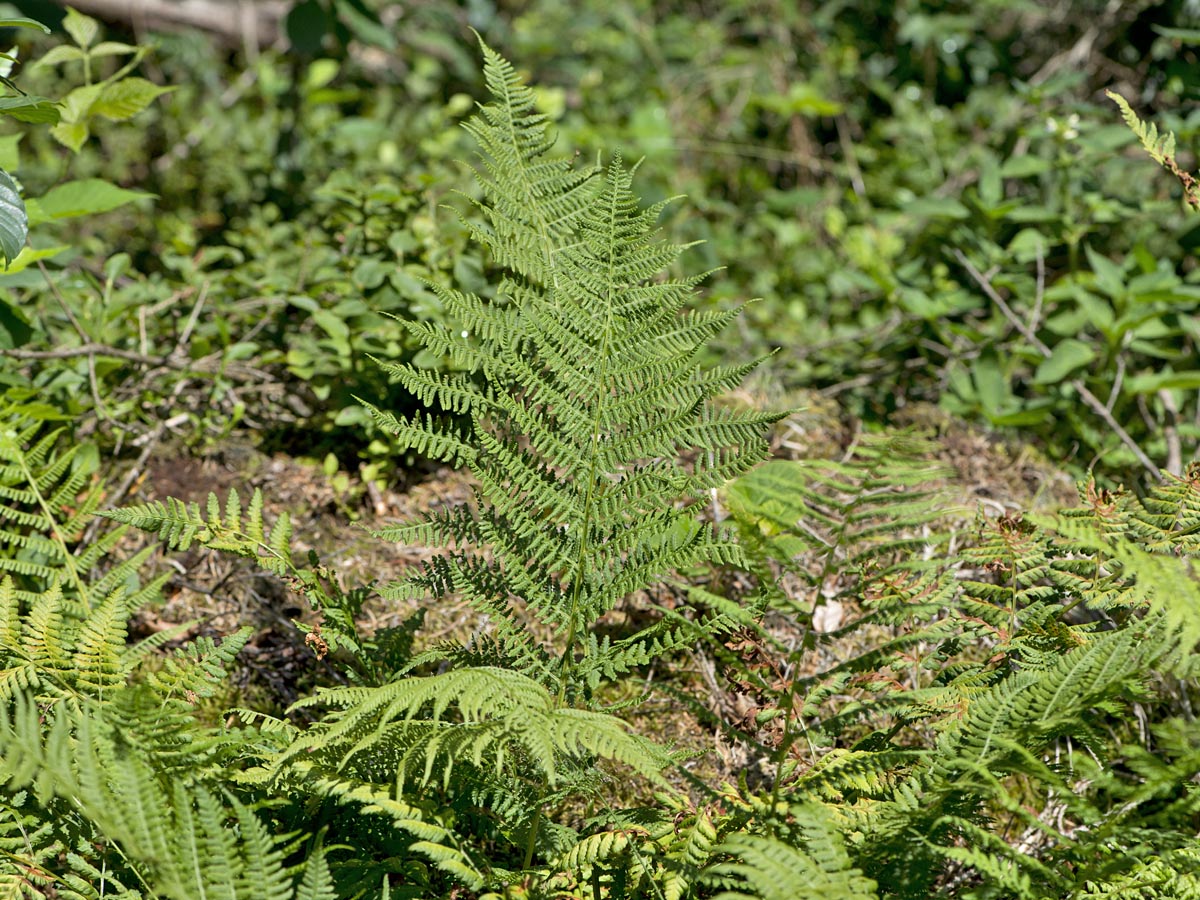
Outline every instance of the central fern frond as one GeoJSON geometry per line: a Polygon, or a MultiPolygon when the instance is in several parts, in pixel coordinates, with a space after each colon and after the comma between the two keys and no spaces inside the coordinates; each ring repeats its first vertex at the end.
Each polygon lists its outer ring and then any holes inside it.
{"type": "Polygon", "coordinates": [[[403,421],[372,407],[377,420],[410,446],[431,456],[468,465],[477,482],[476,505],[379,532],[385,539],[453,547],[408,581],[390,588],[391,596],[462,596],[497,624],[495,661],[565,686],[558,670],[596,646],[584,636],[599,616],[670,571],[703,561],[736,562],[736,547],[698,520],[689,502],[760,461],[765,452],[763,429],[778,416],[723,408],[713,400],[739,383],[754,364],[705,370],[696,361],[705,346],[738,312],[683,313],[699,278],[664,278],[684,248],[661,240],[656,225],[664,204],[641,208],[631,189],[632,174],[617,158],[602,172],[580,170],[550,156],[544,118],[533,111],[533,96],[505,61],[484,47],[487,82],[495,98],[467,127],[481,145],[482,223],[471,225],[473,234],[509,272],[492,301],[435,286],[441,301],[462,327],[422,322],[406,323],[415,338],[474,374],[448,375],[411,366],[382,364],[419,399],[470,419],[470,435],[430,418],[403,421]],[[561,648],[537,645],[514,616],[522,608],[566,637],[561,648]]]}

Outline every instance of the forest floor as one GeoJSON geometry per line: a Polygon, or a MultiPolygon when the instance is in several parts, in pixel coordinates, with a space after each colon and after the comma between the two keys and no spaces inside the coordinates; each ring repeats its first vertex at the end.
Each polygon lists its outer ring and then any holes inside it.
{"type": "MultiPolygon", "coordinates": [[[[232,445],[199,457],[163,448],[151,458],[125,505],[170,497],[202,505],[211,491],[223,498],[234,488],[246,499],[256,487],[263,491],[268,522],[286,510],[294,529],[292,549],[302,555],[311,549],[340,576],[344,589],[370,583],[378,587],[394,582],[431,555],[430,548],[392,544],[372,535],[373,530],[434,510],[471,502],[471,475],[442,467],[406,472],[403,481],[381,491],[353,485],[349,494],[338,494],[318,463],[282,454],[269,455],[232,445]]],[[[164,555],[159,564],[172,570],[161,607],[144,610],[130,626],[133,639],[190,622],[182,640],[204,634],[218,639],[249,623],[256,630],[239,658],[229,693],[204,702],[203,713],[217,718],[232,706],[250,706],[277,714],[311,690],[312,682],[334,683],[343,677],[328,658],[319,662],[304,635],[317,621],[306,600],[251,562],[195,548],[185,553],[164,555]]],[[[1025,447],[1011,446],[929,408],[909,416],[915,426],[932,433],[936,455],[929,460],[950,473],[942,485],[951,528],[969,529],[979,512],[988,517],[1073,505],[1079,495],[1070,477],[1025,447]]],[[[672,685],[656,684],[654,670],[645,673],[645,697],[614,697],[612,702],[633,701],[624,714],[639,731],[682,750],[718,748],[687,765],[710,784],[730,781],[767,763],[746,744],[725,742],[713,721],[752,722],[755,701],[727,681],[702,647],[672,670],[672,685]]],[[[816,400],[778,425],[772,440],[774,456],[795,459],[842,459],[851,453],[861,433],[829,404],[816,400]]],[[[481,615],[466,603],[449,602],[427,609],[415,642],[418,650],[448,639],[466,640],[486,627],[481,615]]],[[[599,625],[615,634],[652,622],[656,605],[678,603],[682,597],[667,594],[631,599],[625,607],[611,611],[599,625]]],[[[364,606],[362,625],[366,632],[400,625],[415,614],[418,604],[390,602],[377,595],[364,606]]],[[[842,646],[836,638],[821,643],[810,664],[814,670],[861,649],[864,631],[850,629],[856,647],[842,646]]],[[[856,610],[824,609],[820,630],[833,633],[856,610]]],[[[778,636],[784,643],[798,639],[782,622],[778,636]]],[[[130,552],[145,544],[146,536],[130,534],[130,552]]],[[[770,736],[759,732],[754,739],[770,744],[770,736]]]]}

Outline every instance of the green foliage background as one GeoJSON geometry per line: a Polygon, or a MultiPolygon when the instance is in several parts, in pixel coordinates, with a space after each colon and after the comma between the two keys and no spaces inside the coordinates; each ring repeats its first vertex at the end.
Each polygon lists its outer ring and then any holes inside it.
{"type": "MultiPolygon", "coordinates": [[[[326,434],[342,468],[381,478],[392,455],[351,396],[388,389],[364,354],[415,356],[420,352],[384,314],[444,315],[428,282],[484,288],[487,263],[443,204],[468,184],[456,162],[469,150],[460,127],[479,85],[466,42],[468,24],[529,72],[563,149],[616,147],[640,165],[644,200],[686,193],[694,211],[665,223],[677,240],[701,240],[701,265],[726,267],[705,301],[720,306],[761,297],[723,351],[754,354],[774,347],[773,384],[820,390],[869,423],[912,418],[923,401],[991,426],[1018,427],[1058,462],[1127,480],[1195,450],[1194,286],[1186,256],[1195,236],[1171,180],[1146,168],[1101,90],[1112,87],[1188,146],[1194,127],[1187,115],[1197,38],[1185,4],[814,4],[773,3],[443,4],[376,10],[390,25],[377,28],[313,1],[293,21],[294,49],[264,51],[242,66],[198,35],[164,35],[142,69],[176,90],[154,102],[131,129],[108,127],[72,165],[77,178],[95,176],[157,194],[154,217],[119,212],[120,246],[105,246],[93,224],[65,233],[91,254],[113,255],[109,294],[67,266],[60,285],[89,313],[88,336],[126,349],[136,342],[128,309],[158,309],[144,345],[165,355],[204,287],[204,302],[188,335],[188,357],[209,359],[199,375],[206,401],[174,405],[187,441],[211,442],[246,414],[247,361],[287,385],[254,405],[253,422],[272,444],[313,453],[312,430],[326,434]],[[1080,385],[1100,399],[1128,440],[1080,400],[1080,385]],[[1014,313],[1006,317],[966,264],[991,280],[1014,313]],[[1034,341],[1013,326],[1029,322],[1034,341]]],[[[4,279],[36,346],[46,346],[66,323],[34,273],[4,279]]],[[[50,186],[60,177],[59,148],[44,131],[24,140],[19,174],[30,187],[50,186]]],[[[151,418],[152,399],[140,394],[103,412],[117,421],[151,418]]],[[[76,413],[89,403],[79,379],[58,371],[62,400],[76,413]]],[[[30,89],[53,96],[66,66],[26,73],[30,89]]]]}
{"type": "Polygon", "coordinates": [[[293,6],[276,47],[229,50],[197,33],[138,36],[50,6],[15,10],[62,26],[44,41],[23,30],[4,108],[26,111],[0,139],[6,268],[0,287],[0,897],[907,898],[1193,897],[1200,891],[1197,696],[1200,375],[1196,220],[1190,216],[1200,20],[1191,3],[649,2],[387,4],[380,0],[306,0],[293,6]],[[263,494],[145,502],[94,515],[132,495],[147,455],[172,441],[181,454],[246,444],[319,461],[347,504],[433,459],[470,470],[472,502],[375,535],[442,551],[403,584],[343,586],[263,494]],[[326,665],[296,703],[253,704],[229,685],[253,628],[187,639],[188,624],[131,643],[130,622],[164,603],[148,547],[128,555],[129,525],[155,534],[170,552],[220,552],[256,563],[321,616],[305,643],[326,665]],[[1081,481],[1079,508],[954,523],[934,459],[941,430],[960,420],[1030,449],[1081,481]],[[746,762],[734,784],[705,781],[686,754],[631,724],[652,690],[693,714],[712,746],[736,746],[746,762]],[[836,459],[759,461],[778,410],[825,397],[856,434],[836,459]],[[365,605],[464,602],[483,622],[473,636],[414,652],[416,619],[390,630],[367,627],[365,605]],[[616,608],[639,610],[651,624],[615,634],[604,617],[616,608]],[[831,630],[818,621],[834,605],[851,613],[831,630]],[[721,708],[719,683],[743,705],[721,708]]]}

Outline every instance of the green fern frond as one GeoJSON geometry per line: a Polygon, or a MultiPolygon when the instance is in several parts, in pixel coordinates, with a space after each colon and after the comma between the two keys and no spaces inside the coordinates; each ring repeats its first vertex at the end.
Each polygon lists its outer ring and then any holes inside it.
{"type": "Polygon", "coordinates": [[[520,765],[528,776],[552,787],[558,779],[563,757],[608,759],[628,765],[646,777],[657,779],[670,760],[660,747],[630,732],[628,724],[608,714],[557,706],[554,698],[540,682],[507,669],[476,667],[425,677],[411,677],[381,687],[329,689],[297,702],[292,710],[328,705],[336,710],[300,737],[277,762],[280,767],[297,758],[317,762],[333,770],[344,770],[374,780],[414,780],[421,785],[436,781],[448,786],[458,765],[490,766],[497,776],[510,765],[520,765]]]}
{"type": "Polygon", "coordinates": [[[354,806],[364,814],[381,816],[409,838],[408,851],[427,860],[468,887],[477,890],[486,884],[487,879],[478,862],[472,859],[460,844],[456,835],[421,808],[394,798],[388,790],[354,779],[317,773],[309,761],[297,765],[297,773],[307,776],[303,784],[318,795],[330,797],[340,803],[354,806]]]}
{"type": "Polygon", "coordinates": [[[798,897],[838,900],[875,900],[879,897],[877,884],[852,865],[836,827],[822,806],[798,806],[793,812],[803,845],[796,846],[772,837],[750,833],[735,833],[726,838],[721,849],[735,857],[735,861],[718,864],[713,870],[714,875],[733,877],[744,886],[740,890],[724,891],[716,895],[717,900],[794,900],[798,897]]]}
{"type": "MultiPolygon", "coordinates": [[[[94,870],[97,848],[120,874],[112,882],[112,892],[132,881],[148,888],[154,896],[184,900],[205,896],[244,899],[289,900],[294,894],[291,872],[285,867],[283,845],[245,805],[180,777],[169,778],[172,768],[160,769],[156,745],[139,741],[107,717],[113,707],[61,702],[45,715],[23,694],[12,704],[0,704],[0,736],[5,750],[0,760],[0,784],[12,791],[27,790],[47,811],[63,800],[93,827],[85,853],[73,867],[76,873],[94,870]]],[[[195,772],[196,745],[185,750],[189,770],[195,772]]],[[[153,721],[143,714],[139,722],[153,721]]]]}
{"type": "Polygon", "coordinates": [[[0,416],[0,572],[18,576],[17,587],[22,601],[31,602],[38,591],[56,578],[67,592],[89,602],[83,577],[103,551],[79,547],[79,536],[101,501],[101,485],[89,483],[89,472],[79,463],[77,447],[62,448],[62,429],[42,429],[42,422],[6,414],[0,416]]]}
{"type": "Polygon", "coordinates": [[[323,847],[318,846],[308,857],[305,862],[303,877],[297,887],[294,900],[336,900],[336,894],[333,880],[323,847]]]}
{"type": "Polygon", "coordinates": [[[1183,185],[1186,200],[1194,208],[1200,208],[1200,195],[1197,191],[1196,179],[1189,173],[1182,171],[1175,158],[1175,135],[1171,132],[1160,134],[1155,124],[1143,122],[1123,97],[1110,90],[1104,92],[1118,107],[1125,123],[1138,139],[1143,149],[1153,160],[1176,176],[1183,185]]]}
{"type": "MultiPolygon", "coordinates": [[[[550,156],[544,118],[534,112],[533,95],[508,64],[484,47],[485,73],[493,98],[466,127],[480,146],[481,224],[469,224],[476,239],[509,271],[492,302],[461,292],[438,289],[439,296],[466,332],[421,322],[407,325],[414,338],[483,376],[476,379],[387,364],[385,368],[422,401],[471,418],[474,430],[469,436],[427,415],[402,423],[387,412],[368,407],[380,424],[419,452],[469,466],[477,484],[475,512],[438,513],[417,524],[383,529],[384,539],[421,539],[456,548],[387,595],[412,597],[456,593],[489,617],[509,618],[521,607],[561,631],[566,643],[556,654],[566,662],[584,645],[590,624],[626,597],[674,570],[703,561],[738,561],[738,549],[691,523],[693,508],[675,501],[693,499],[752,466],[765,453],[763,430],[778,416],[719,408],[712,400],[738,382],[754,365],[706,371],[694,364],[699,352],[736,313],[681,315],[698,279],[661,279],[684,249],[659,240],[656,224],[663,205],[642,208],[632,193],[632,174],[616,160],[601,173],[550,156]]],[[[657,648],[651,641],[607,669],[615,672],[657,648]]],[[[522,646],[522,659],[539,656],[532,647],[522,646]]],[[[521,643],[509,633],[500,644],[521,643]]]]}
{"type": "MultiPolygon", "coordinates": [[[[756,564],[759,576],[768,585],[774,581],[766,564],[769,559],[806,580],[824,579],[834,564],[841,574],[869,575],[876,579],[895,574],[898,566],[912,570],[941,539],[935,524],[946,515],[935,484],[947,475],[945,468],[930,462],[934,450],[928,442],[903,431],[895,435],[865,436],[851,459],[844,462],[821,460],[774,461],[731,483],[723,492],[723,501],[738,524],[742,540],[756,564]]],[[[790,601],[776,591],[772,602],[794,612],[790,601]]]]}
{"type": "Polygon", "coordinates": [[[182,697],[189,691],[199,697],[210,697],[228,677],[229,668],[255,630],[247,626],[225,637],[218,643],[212,637],[201,636],[163,659],[161,668],[148,673],[147,680],[162,696],[182,697]]]}

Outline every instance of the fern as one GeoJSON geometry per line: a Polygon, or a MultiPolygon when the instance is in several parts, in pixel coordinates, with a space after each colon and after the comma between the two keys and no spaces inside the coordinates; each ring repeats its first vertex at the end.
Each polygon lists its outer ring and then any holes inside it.
{"type": "Polygon", "coordinates": [[[824,807],[810,805],[794,808],[790,813],[796,822],[796,836],[791,842],[749,833],[735,833],[724,841],[722,849],[738,859],[712,867],[712,875],[731,876],[745,885],[746,890],[727,890],[716,895],[717,900],[747,900],[752,897],[764,900],[790,900],[797,897],[828,898],[832,900],[874,900],[877,896],[875,883],[853,866],[834,821],[824,807]]]}
{"type": "Polygon", "coordinates": [[[1170,132],[1160,134],[1155,124],[1143,122],[1123,97],[1110,90],[1106,90],[1105,94],[1117,105],[1126,124],[1138,139],[1143,149],[1153,160],[1173,174],[1182,184],[1186,201],[1194,209],[1200,209],[1200,194],[1195,177],[1181,169],[1175,158],[1175,135],[1170,132]]]}
{"type": "Polygon", "coordinates": [[[303,595],[322,616],[321,627],[315,632],[324,644],[319,655],[344,649],[348,651],[347,668],[359,681],[380,675],[369,662],[367,649],[387,640],[384,634],[375,643],[359,634],[355,618],[370,591],[367,587],[344,592],[335,572],[321,564],[315,553],[310,551],[304,560],[297,559],[291,549],[292,525],[286,511],[269,524],[265,514],[263,493],[256,489],[244,508],[237,490],[231,490],[223,505],[216,495],[210,493],[205,508],[171,498],[103,512],[106,517],[157,535],[173,550],[184,551],[197,543],[210,549],[249,559],[265,570],[285,580],[290,588],[303,595]]]}
{"type": "MultiPolygon", "coordinates": [[[[103,866],[111,872],[85,888],[79,873],[99,873],[98,863],[76,856],[69,877],[56,873],[45,882],[51,889],[72,888],[68,896],[95,898],[105,896],[138,897],[135,887],[147,888],[154,896],[184,900],[205,896],[270,900],[291,900],[296,896],[332,893],[319,865],[298,892],[292,872],[284,864],[283,841],[271,834],[247,806],[185,778],[170,778],[158,755],[128,735],[111,719],[107,708],[59,704],[43,726],[36,706],[21,695],[13,707],[0,706],[0,738],[5,749],[0,765],[0,785],[34,799],[45,809],[83,818],[90,857],[95,861],[98,846],[103,866]]],[[[193,777],[198,770],[195,742],[183,756],[193,777]]]]}
{"type": "MultiPolygon", "coordinates": [[[[585,636],[592,623],[620,601],[672,570],[704,561],[729,562],[739,558],[736,548],[694,520],[693,507],[675,503],[679,497],[695,498],[758,461],[765,449],[761,430],[777,416],[724,410],[711,400],[738,382],[749,366],[705,371],[694,365],[699,350],[735,313],[679,314],[697,279],[662,280],[661,270],[674,264],[682,249],[656,240],[654,224],[663,206],[640,209],[631,192],[631,174],[615,161],[599,174],[550,157],[544,118],[533,112],[533,96],[506,62],[484,46],[485,75],[494,99],[468,126],[481,148],[482,223],[468,222],[474,235],[510,273],[493,302],[437,287],[439,298],[467,330],[410,322],[407,327],[426,347],[480,373],[482,381],[389,364],[384,367],[420,399],[471,417],[470,436],[424,417],[404,423],[377,409],[375,417],[409,446],[452,462],[465,462],[478,482],[475,507],[380,531],[383,538],[457,546],[408,582],[384,591],[389,596],[442,596],[456,592],[498,622],[498,648],[509,664],[571,696],[579,689],[571,673],[579,655],[611,660],[611,673],[631,666],[585,636]],[[515,617],[522,608],[564,636],[556,648],[538,645],[515,617]]],[[[645,643],[638,658],[645,661],[657,648],[645,643]]]]}

